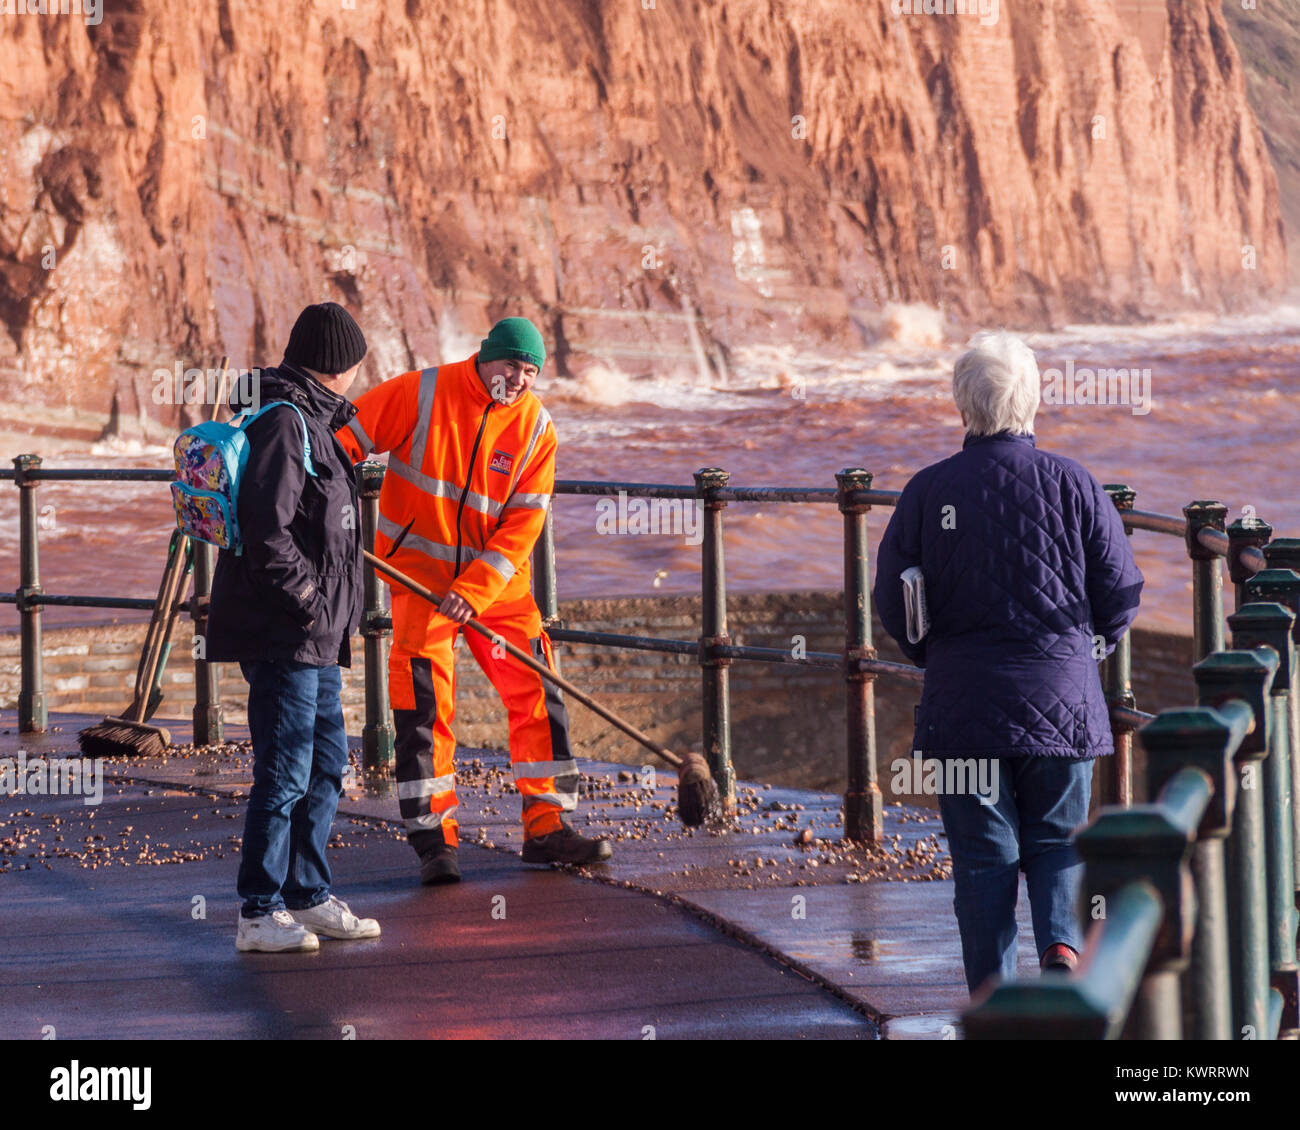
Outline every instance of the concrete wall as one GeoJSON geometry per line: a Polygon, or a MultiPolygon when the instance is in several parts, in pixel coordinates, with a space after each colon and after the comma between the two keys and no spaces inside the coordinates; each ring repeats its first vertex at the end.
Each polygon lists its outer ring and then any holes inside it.
{"type": "MultiPolygon", "coordinates": [[[[739,661],[731,666],[733,759],[739,776],[781,784],[840,791],[845,783],[844,687],[836,672],[739,661]]],[[[700,670],[692,657],[574,645],[556,645],[563,674],[670,748],[701,749],[700,670]]],[[[145,627],[143,623],[84,628],[53,628],[45,632],[46,701],[49,710],[117,714],[127,705],[145,627]]],[[[729,599],[730,630],[737,643],[790,650],[802,639],[805,650],[839,652],[844,641],[840,595],[823,591],[736,595],[729,599]]],[[[567,601],[560,606],[567,627],[693,640],[699,635],[698,598],[681,596],[567,601]]],[[[1190,638],[1140,630],[1134,632],[1135,695],[1140,708],[1153,711],[1194,702],[1190,638]]],[[[500,702],[462,642],[458,646],[456,734],[463,744],[505,746],[507,734],[500,702]]],[[[885,678],[876,683],[878,762],[881,783],[888,801],[889,762],[910,753],[912,712],[920,688],[885,678]]],[[[580,755],[641,765],[652,757],[576,702],[571,709],[573,736],[580,755]]],[[[184,620],[177,625],[159,718],[188,718],[193,704],[192,627],[184,620]]],[[[19,640],[16,633],[0,634],[0,704],[13,708],[19,690],[19,640]]],[[[357,662],[344,679],[344,702],[351,732],[360,733],[364,707],[360,637],[352,642],[357,662]]],[[[227,718],[243,722],[246,688],[236,665],[223,665],[220,689],[227,718]]],[[[905,661],[876,623],[875,638],[882,658],[905,661]]]]}

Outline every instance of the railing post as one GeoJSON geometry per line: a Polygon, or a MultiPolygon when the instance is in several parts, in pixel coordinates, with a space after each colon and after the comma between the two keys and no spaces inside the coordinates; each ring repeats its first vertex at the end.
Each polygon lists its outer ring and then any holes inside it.
{"type": "Polygon", "coordinates": [[[550,626],[559,621],[552,506],[548,506],[545,515],[543,529],[534,547],[533,554],[533,578],[535,597],[545,625],[550,626]]]}
{"type": "Polygon", "coordinates": [[[206,661],[206,644],[211,590],[215,560],[215,547],[208,543],[191,539],[194,565],[194,588],[191,616],[198,645],[194,650],[195,690],[195,704],[192,711],[193,741],[196,746],[220,744],[224,739],[224,728],[218,678],[219,665],[206,661]]]}
{"type": "Polygon", "coordinates": [[[719,468],[704,468],[694,474],[697,493],[704,505],[702,560],[702,633],[699,643],[699,660],[702,671],[703,750],[727,812],[735,808],[735,776],[731,758],[729,692],[729,658],[716,655],[714,648],[731,644],[727,624],[723,515],[727,503],[717,497],[718,492],[728,485],[730,474],[719,468]]]}
{"type": "MultiPolygon", "coordinates": [[[[564,626],[559,618],[553,523],[553,498],[547,508],[542,531],[534,546],[532,557],[532,580],[534,596],[541,615],[543,628],[547,631],[564,626]]],[[[552,661],[557,671],[560,667],[560,661],[556,645],[552,644],[552,661]]]]}
{"type": "MultiPolygon", "coordinates": [[[[1114,745],[1114,757],[1102,760],[1104,764],[1101,804],[1129,806],[1133,803],[1132,780],[1132,730],[1127,724],[1117,723],[1112,719],[1111,725],[1114,745]]],[[[1118,706],[1133,707],[1135,703],[1131,685],[1131,633],[1126,632],[1117,644],[1112,654],[1102,661],[1100,674],[1108,709],[1118,706]]],[[[1125,484],[1105,484],[1103,488],[1121,514],[1134,508],[1135,492],[1125,484]]],[[[1125,532],[1130,538],[1132,531],[1126,527],[1125,532]]]]}
{"type": "MultiPolygon", "coordinates": [[[[364,600],[361,628],[364,645],[365,720],[362,733],[362,766],[366,772],[390,772],[395,761],[394,729],[389,716],[388,659],[387,637],[391,635],[391,618],[386,614],[387,600],[385,589],[371,564],[365,561],[363,574],[364,600]]],[[[368,461],[357,465],[358,491],[361,502],[363,545],[373,552],[378,524],[378,499],[385,472],[384,465],[376,461],[368,461]]]]}
{"type": "MultiPolygon", "coordinates": [[[[1300,574],[1300,538],[1277,538],[1264,547],[1265,560],[1270,569],[1290,570],[1300,574]]],[[[1300,789],[1300,678],[1294,681],[1289,694],[1291,745],[1291,773],[1294,800],[1296,791],[1300,789]]],[[[1297,882],[1295,905],[1300,910],[1300,805],[1292,803],[1292,816],[1293,869],[1297,882]]],[[[1293,632],[1293,639],[1300,648],[1300,596],[1294,604],[1277,596],[1255,596],[1250,599],[1278,600],[1298,616],[1293,632]]]]}
{"type": "Polygon", "coordinates": [[[1225,636],[1223,614],[1221,557],[1199,544],[1197,535],[1203,527],[1225,533],[1226,506],[1216,501],[1197,500],[1182,508],[1187,523],[1186,544],[1193,567],[1193,616],[1194,662],[1223,649],[1225,636]]]}
{"type": "MultiPolygon", "coordinates": [[[[1292,635],[1297,616],[1281,603],[1248,602],[1229,618],[1235,649],[1269,647],[1280,657],[1270,695],[1271,721],[1269,751],[1264,763],[1264,827],[1266,856],[1270,978],[1270,985],[1283,996],[1282,1032],[1290,1035],[1300,1026],[1300,975],[1296,962],[1296,937],[1295,880],[1292,834],[1293,783],[1291,776],[1291,749],[1297,739],[1290,727],[1290,692],[1295,676],[1296,650],[1292,635]]],[[[1300,591],[1300,576],[1295,576],[1294,587],[1300,591]]]]}
{"type": "Polygon", "coordinates": [[[1232,822],[1238,783],[1232,755],[1249,721],[1238,713],[1231,715],[1205,709],[1166,710],[1137,733],[1147,757],[1147,794],[1158,796],[1166,783],[1185,767],[1201,771],[1212,785],[1212,796],[1201,817],[1192,851],[1191,868],[1196,897],[1196,907],[1188,972],[1182,984],[1184,1038],[1200,1040],[1232,1040],[1232,997],[1225,853],[1225,844],[1232,822]]]}
{"type": "Polygon", "coordinates": [[[1238,609],[1250,599],[1245,593],[1244,585],[1255,574],[1243,564],[1241,557],[1243,551],[1248,548],[1262,548],[1272,535],[1272,528],[1267,522],[1255,517],[1235,519],[1227,528],[1229,543],[1227,561],[1229,578],[1234,586],[1234,608],[1238,609]]]}
{"type": "Polygon", "coordinates": [[[844,801],[844,836],[850,841],[875,843],[883,839],[883,801],[877,778],[874,700],[874,675],[861,669],[860,660],[876,658],[873,642],[870,597],[870,573],[867,519],[869,505],[854,498],[854,492],[870,490],[873,476],[862,468],[848,468],[836,474],[838,506],[843,516],[844,599],[845,629],[844,674],[846,689],[847,783],[844,801]]]}
{"type": "Polygon", "coordinates": [[[34,454],[21,454],[14,458],[15,484],[19,489],[20,543],[20,574],[16,605],[20,618],[21,681],[18,702],[19,733],[41,733],[47,731],[48,719],[43,689],[42,606],[37,599],[42,593],[39,569],[37,492],[38,480],[32,475],[40,470],[42,458],[34,454]]]}
{"type": "Polygon", "coordinates": [[[1145,963],[1164,920],[1161,896],[1149,882],[1139,880],[1125,885],[1108,898],[1106,916],[1094,922],[1085,941],[1085,958],[1077,972],[996,984],[965,1012],[961,1020],[967,1040],[1005,1039],[1022,1040],[1093,1040],[1117,1038],[1131,1009],[1145,963]]]}
{"type": "Polygon", "coordinates": [[[1239,780],[1232,832],[1227,843],[1228,911],[1233,1000],[1233,1038],[1271,1039],[1268,1024],[1269,996],[1269,963],[1262,765],[1268,753],[1272,717],[1267,698],[1278,664],[1278,655],[1267,647],[1249,651],[1218,652],[1193,666],[1200,706],[1216,707],[1235,699],[1247,703],[1254,716],[1254,728],[1244,735],[1234,757],[1239,780]]]}
{"type": "Polygon", "coordinates": [[[1178,1040],[1182,1035],[1178,975],[1188,964],[1195,908],[1188,878],[1188,863],[1196,828],[1212,788],[1207,776],[1191,767],[1167,783],[1159,803],[1104,810],[1074,838],[1085,864],[1084,907],[1105,906],[1115,893],[1134,881],[1148,881],[1161,897],[1162,921],[1144,968],[1132,1019],[1133,1034],[1140,1039],[1178,1040]]]}

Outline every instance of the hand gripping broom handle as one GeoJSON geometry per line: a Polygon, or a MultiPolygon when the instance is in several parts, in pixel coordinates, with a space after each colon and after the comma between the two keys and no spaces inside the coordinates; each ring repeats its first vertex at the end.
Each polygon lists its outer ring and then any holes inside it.
{"type": "MultiPolygon", "coordinates": [[[[679,756],[655,742],[634,726],[604,707],[564,678],[526,652],[500,637],[473,618],[464,625],[500,646],[516,659],[581,703],[675,768],[681,769],[683,762],[679,756]]],[[[440,605],[440,599],[429,590],[370,552],[363,550],[365,558],[376,570],[397,581],[436,607],[440,605]]]]}

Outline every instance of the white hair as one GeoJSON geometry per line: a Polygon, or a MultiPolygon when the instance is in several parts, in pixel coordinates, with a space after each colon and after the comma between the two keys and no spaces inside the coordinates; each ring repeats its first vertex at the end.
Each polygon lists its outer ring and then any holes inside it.
{"type": "Polygon", "coordinates": [[[966,420],[968,431],[974,435],[989,435],[1004,431],[1016,434],[1031,434],[1034,420],[1040,401],[1040,376],[1034,353],[1022,339],[1006,332],[983,331],[972,337],[969,350],[956,361],[953,376],[953,397],[966,420]]]}

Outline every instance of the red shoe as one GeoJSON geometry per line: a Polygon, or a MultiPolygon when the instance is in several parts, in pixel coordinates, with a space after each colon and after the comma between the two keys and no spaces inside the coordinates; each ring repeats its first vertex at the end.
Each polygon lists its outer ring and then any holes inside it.
{"type": "Polygon", "coordinates": [[[1068,974],[1077,968],[1079,957],[1078,953],[1071,947],[1063,943],[1056,943],[1049,947],[1041,960],[1041,968],[1043,972],[1063,972],[1068,974]]]}

